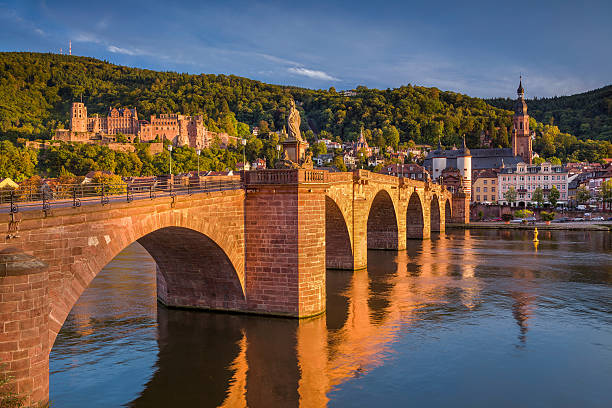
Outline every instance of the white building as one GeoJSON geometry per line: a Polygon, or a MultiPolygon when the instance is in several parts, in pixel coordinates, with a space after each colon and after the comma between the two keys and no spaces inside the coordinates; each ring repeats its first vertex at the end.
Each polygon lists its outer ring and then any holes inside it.
{"type": "Polygon", "coordinates": [[[568,172],[561,166],[555,166],[548,162],[545,162],[538,165],[529,165],[525,163],[518,163],[515,168],[502,168],[498,176],[498,201],[502,204],[509,204],[503,195],[512,187],[517,191],[516,205],[524,205],[528,203],[535,203],[532,200],[533,192],[538,188],[542,189],[546,200],[550,190],[554,187],[560,192],[559,202],[565,203],[568,198],[568,172]]]}

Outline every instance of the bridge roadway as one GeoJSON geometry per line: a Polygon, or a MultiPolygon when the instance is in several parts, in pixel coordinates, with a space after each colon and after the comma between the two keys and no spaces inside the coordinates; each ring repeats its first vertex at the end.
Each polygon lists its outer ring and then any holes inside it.
{"type": "Polygon", "coordinates": [[[254,171],[242,173],[239,188],[195,192],[127,201],[116,196],[107,203],[73,206],[66,203],[49,208],[0,214],[0,226],[5,232],[0,238],[0,322],[0,360],[9,363],[8,373],[16,379],[18,393],[27,397],[28,404],[48,401],[48,357],[56,337],[73,305],[102,268],[127,246],[137,240],[151,255],[157,263],[157,298],[169,306],[277,315],[302,318],[325,312],[325,292],[326,268],[358,270],[367,267],[367,249],[400,250],[406,248],[407,239],[428,239],[432,231],[443,231],[447,221],[464,222],[469,209],[469,196],[453,195],[438,185],[359,170],[348,173],[329,173],[324,171],[299,169],[254,171]]]}

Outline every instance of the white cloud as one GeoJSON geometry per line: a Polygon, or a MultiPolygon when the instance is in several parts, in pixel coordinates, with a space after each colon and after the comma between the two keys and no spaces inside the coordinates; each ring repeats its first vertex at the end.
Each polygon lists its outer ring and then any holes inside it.
{"type": "Polygon", "coordinates": [[[332,81],[338,81],[339,79],[332,76],[323,71],[318,70],[314,70],[301,67],[291,67],[287,69],[289,72],[294,74],[304,76],[313,79],[332,81]]]}
{"type": "Polygon", "coordinates": [[[129,55],[133,56],[136,55],[140,55],[143,53],[136,51],[138,50],[132,50],[125,48],[117,47],[113,45],[108,45],[107,50],[113,53],[117,53],[129,55]]]}
{"type": "Polygon", "coordinates": [[[78,33],[75,39],[73,40],[76,42],[82,42],[100,44],[103,42],[102,40],[93,34],[87,33],[78,33]]]}

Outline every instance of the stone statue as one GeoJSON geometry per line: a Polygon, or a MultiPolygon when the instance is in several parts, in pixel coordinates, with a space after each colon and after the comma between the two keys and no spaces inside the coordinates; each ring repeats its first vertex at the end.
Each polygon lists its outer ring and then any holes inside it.
{"type": "Polygon", "coordinates": [[[301,120],[299,112],[296,108],[295,101],[291,98],[290,106],[290,110],[288,118],[289,137],[297,140],[301,142],[303,141],[301,137],[300,128],[301,120]]]}
{"type": "Polygon", "coordinates": [[[299,167],[298,163],[293,162],[289,157],[288,153],[285,149],[282,159],[277,161],[275,165],[276,170],[277,169],[295,169],[299,167]]]}
{"type": "Polygon", "coordinates": [[[308,154],[306,155],[304,160],[302,164],[301,162],[300,168],[309,169],[313,169],[314,165],[313,166],[312,155],[313,157],[312,152],[308,152],[308,154]]]}

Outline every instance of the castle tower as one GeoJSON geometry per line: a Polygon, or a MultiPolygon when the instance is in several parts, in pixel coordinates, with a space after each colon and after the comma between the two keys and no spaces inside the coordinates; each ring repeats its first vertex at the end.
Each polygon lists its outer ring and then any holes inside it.
{"type": "Polygon", "coordinates": [[[471,160],[472,158],[470,150],[467,148],[464,135],[462,148],[460,150],[456,160],[457,162],[457,167],[463,179],[463,184],[464,190],[469,196],[471,193],[471,181],[472,165],[471,160]]]}
{"type": "Polygon", "coordinates": [[[73,132],[87,132],[87,109],[83,102],[73,102],[71,109],[70,126],[70,130],[73,132]]]}
{"type": "Polygon", "coordinates": [[[532,164],[532,143],[529,126],[529,116],[527,113],[527,106],[524,97],[524,90],[522,86],[522,78],[521,76],[517,93],[518,97],[515,106],[515,110],[513,120],[512,140],[513,154],[516,156],[521,156],[526,164],[532,164]]]}

